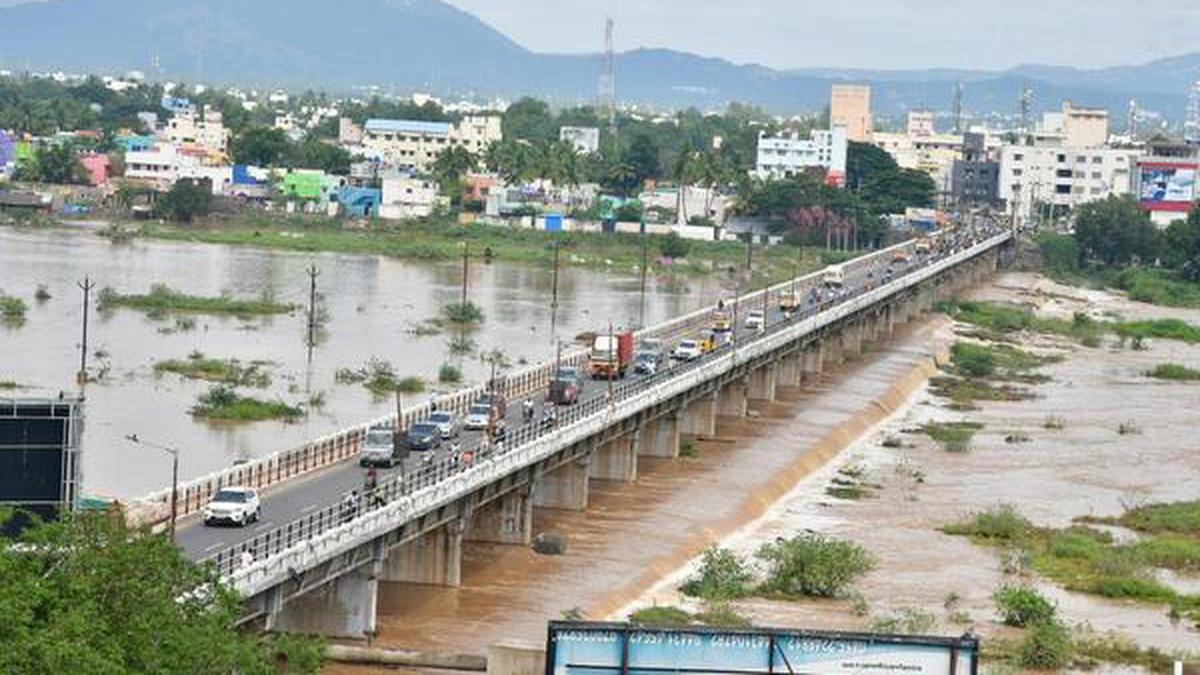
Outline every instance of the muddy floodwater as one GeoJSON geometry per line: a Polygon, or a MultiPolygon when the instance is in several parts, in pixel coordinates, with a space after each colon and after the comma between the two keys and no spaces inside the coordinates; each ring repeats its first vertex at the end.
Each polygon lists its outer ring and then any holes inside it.
{"type": "MultiPolygon", "coordinates": [[[[886,423],[855,444],[835,462],[805,480],[765,518],[721,543],[747,555],[766,542],[810,529],[857,541],[879,558],[879,568],[857,584],[868,614],[853,613],[849,602],[775,602],[751,599],[735,606],[757,624],[861,629],[876,619],[915,609],[934,614],[937,633],[952,635],[970,630],[986,638],[1004,636],[990,594],[1015,578],[1004,573],[998,552],[940,532],[936,528],[1001,503],[1012,504],[1038,526],[1066,527],[1078,516],[1118,516],[1129,506],[1200,498],[1200,445],[1196,438],[1195,415],[1200,409],[1200,385],[1159,382],[1144,375],[1163,361],[1200,368],[1200,346],[1152,339],[1144,352],[1106,344],[1093,350],[1050,338],[1033,338],[1024,348],[1064,355],[1066,360],[1039,369],[1052,380],[1034,387],[1037,399],[1019,402],[981,402],[979,411],[953,412],[923,386],[886,423]],[[948,454],[923,435],[904,433],[931,421],[971,421],[984,425],[965,454],[948,454]],[[849,502],[826,497],[825,489],[844,466],[866,471],[863,482],[882,486],[870,498],[849,502]],[[884,439],[900,437],[911,448],[885,449],[884,439]],[[1051,414],[1065,421],[1062,431],[1044,428],[1051,414]],[[1014,444],[1005,441],[1012,433],[1028,435],[1030,442],[1014,444]],[[1117,431],[1122,423],[1134,424],[1141,432],[1123,435],[1117,431]],[[958,599],[945,608],[951,593],[958,599]]],[[[1140,646],[1200,652],[1200,631],[1169,620],[1167,607],[1113,601],[1065,591],[1050,582],[1034,581],[1056,603],[1065,622],[1131,638],[1140,646]]],[[[1177,317],[1200,324],[1200,312],[1151,307],[1105,293],[1066,288],[1031,275],[1010,273],[974,293],[978,299],[1030,303],[1042,314],[1069,317],[1075,312],[1131,318],[1177,317]]],[[[675,588],[690,571],[686,565],[653,587],[633,605],[688,604],[675,588]]],[[[1168,581],[1180,591],[1194,593],[1200,578],[1174,576],[1168,581]]],[[[956,339],[948,326],[936,338],[943,343],[956,339]]]]}
{"type": "MultiPolygon", "coordinates": [[[[302,307],[309,301],[307,267],[316,264],[327,320],[311,366],[306,362],[306,313],[245,319],[196,315],[194,328],[180,330],[175,317],[156,319],[125,309],[91,315],[89,346],[91,368],[107,372],[101,382],[88,385],[84,450],[85,493],[126,499],[137,497],[169,484],[170,464],[164,455],[136,449],[121,439],[128,434],[182,448],[181,473],[186,480],[387,414],[395,402],[376,399],[360,385],[335,385],[336,370],[362,367],[372,356],[392,362],[400,376],[416,375],[435,383],[442,363],[460,365],[468,382],[481,382],[487,375],[478,357],[451,355],[449,333],[416,337],[411,330],[460,298],[462,263],[428,264],[361,255],[305,254],[210,245],[143,241],[117,245],[85,231],[28,231],[0,228],[0,289],[30,305],[22,327],[0,325],[0,377],[27,387],[5,395],[56,395],[60,390],[73,391],[79,356],[82,293],[75,285],[89,275],[99,290],[108,286],[122,293],[145,293],[157,282],[194,295],[270,296],[302,307]],[[245,389],[246,395],[304,405],[317,392],[325,401],[300,422],[227,425],[199,423],[187,413],[209,384],[153,374],[156,361],[185,358],[194,350],[212,358],[269,361],[272,384],[263,390],[245,389]],[[40,284],[52,297],[44,302],[33,299],[40,284]]],[[[474,262],[469,273],[469,298],[485,310],[486,323],[468,334],[480,350],[502,349],[514,361],[540,362],[553,357],[555,337],[569,341],[580,332],[636,323],[640,313],[640,279],[634,270],[600,272],[565,266],[560,275],[556,335],[551,332],[552,272],[548,268],[474,262]]],[[[649,280],[645,322],[653,324],[713,302],[722,279],[717,277],[649,280]]]]}
{"type": "MultiPolygon", "coordinates": [[[[928,373],[920,364],[927,362],[936,319],[904,328],[899,339],[829,374],[822,385],[808,391],[786,390],[777,404],[751,403],[758,419],[720,418],[717,439],[697,444],[697,458],[653,461],[640,457],[638,482],[629,484],[592,481],[589,509],[579,512],[535,509],[535,532],[551,531],[567,535],[567,553],[560,557],[539,556],[527,548],[468,544],[466,549],[462,588],[450,589],[384,583],[381,588],[378,645],[442,652],[486,653],[487,645],[505,638],[544,641],[547,620],[575,611],[595,620],[606,617],[683,564],[703,548],[759,517],[804,478],[905,399],[904,387],[915,387],[928,373]]],[[[366,673],[372,670],[333,665],[329,673],[366,673]]]]}

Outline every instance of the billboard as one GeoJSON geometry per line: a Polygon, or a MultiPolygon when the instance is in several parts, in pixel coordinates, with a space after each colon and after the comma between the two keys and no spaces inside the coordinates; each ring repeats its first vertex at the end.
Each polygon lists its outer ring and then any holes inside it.
{"type": "Polygon", "coordinates": [[[18,517],[8,523],[1,534],[14,535],[25,526],[30,515],[46,520],[54,518],[61,510],[73,508],[78,498],[80,474],[77,442],[82,433],[81,401],[66,399],[0,399],[0,506],[19,510],[18,517]]]}
{"type": "Polygon", "coordinates": [[[1140,167],[1139,194],[1140,201],[1151,209],[1160,208],[1168,209],[1182,207],[1189,208],[1195,199],[1196,165],[1142,163],[1140,167]]]}
{"type": "Polygon", "coordinates": [[[922,675],[975,675],[978,670],[979,643],[974,637],[950,638],[768,629],[656,628],[618,624],[571,622],[551,622],[547,645],[546,675],[655,675],[668,672],[697,675],[794,673],[848,675],[860,673],[922,675]]]}

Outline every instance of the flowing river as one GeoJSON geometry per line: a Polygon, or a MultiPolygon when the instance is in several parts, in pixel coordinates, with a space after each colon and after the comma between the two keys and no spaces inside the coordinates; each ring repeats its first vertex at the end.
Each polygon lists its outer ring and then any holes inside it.
{"type": "MultiPolygon", "coordinates": [[[[209,245],[149,241],[115,244],[87,230],[32,231],[0,228],[0,292],[23,299],[30,306],[22,326],[0,324],[0,378],[23,386],[5,396],[42,396],[76,392],[83,299],[78,283],[88,276],[99,290],[108,287],[122,293],[144,293],[159,282],[193,295],[255,297],[265,294],[299,307],[293,314],[251,319],[193,314],[194,328],[178,321],[183,315],[155,318],[127,308],[91,314],[88,344],[90,370],[105,375],[84,389],[87,402],[83,449],[84,493],[129,500],[169,484],[170,458],[129,444],[123,437],[137,433],[143,440],[181,448],[181,479],[200,476],[241,461],[256,458],[389,413],[396,402],[376,397],[360,385],[335,383],[337,369],[362,367],[373,357],[391,362],[400,376],[419,376],[434,384],[443,363],[460,366],[466,384],[485,380],[489,371],[476,354],[501,349],[516,366],[553,359],[558,340],[570,343],[578,333],[637,323],[642,310],[640,277],[635,270],[596,271],[563,264],[558,280],[558,309],[552,330],[553,272],[546,268],[474,261],[468,275],[468,297],[486,312],[484,325],[466,334],[476,346],[474,355],[453,355],[450,332],[426,335],[413,330],[461,297],[462,263],[420,263],[375,256],[295,253],[209,245]],[[271,385],[263,389],[243,388],[242,394],[304,406],[308,416],[294,423],[215,424],[194,420],[188,411],[212,384],[154,372],[156,362],[185,358],[195,351],[212,358],[270,362],[271,385]],[[309,365],[306,346],[310,264],[319,268],[318,287],[324,309],[321,338],[309,365]],[[47,301],[34,299],[40,284],[51,294],[47,301]],[[324,401],[317,407],[308,404],[315,395],[324,401]]],[[[649,326],[715,301],[723,279],[651,277],[646,288],[645,321],[649,326]]]]}

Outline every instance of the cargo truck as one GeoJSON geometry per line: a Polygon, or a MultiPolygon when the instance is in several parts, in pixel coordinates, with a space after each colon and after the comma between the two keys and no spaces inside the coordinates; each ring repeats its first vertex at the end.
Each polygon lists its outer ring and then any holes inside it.
{"type": "Polygon", "coordinates": [[[620,379],[624,377],[628,369],[632,365],[634,354],[634,337],[632,332],[625,331],[595,337],[589,357],[589,371],[592,379],[620,379]]]}

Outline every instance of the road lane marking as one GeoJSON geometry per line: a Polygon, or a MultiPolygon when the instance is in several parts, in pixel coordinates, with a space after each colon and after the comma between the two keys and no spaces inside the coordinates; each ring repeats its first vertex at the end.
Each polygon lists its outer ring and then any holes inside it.
{"type": "Polygon", "coordinates": [[[205,553],[209,553],[219,548],[225,547],[227,545],[223,542],[219,542],[206,547],[204,550],[205,553]]]}
{"type": "Polygon", "coordinates": [[[300,513],[307,513],[315,510],[319,508],[319,504],[311,504],[301,509],[300,513]]]}
{"type": "Polygon", "coordinates": [[[270,521],[261,523],[254,528],[254,532],[260,532],[267,528],[274,527],[274,523],[270,521]]]}

